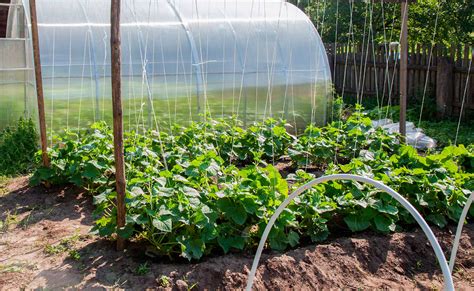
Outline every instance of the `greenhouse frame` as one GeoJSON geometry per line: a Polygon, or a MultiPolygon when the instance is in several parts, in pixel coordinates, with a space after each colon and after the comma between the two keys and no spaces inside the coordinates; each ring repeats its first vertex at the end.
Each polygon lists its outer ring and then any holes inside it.
{"type": "MultiPolygon", "coordinates": [[[[196,120],[201,116],[224,117],[235,116],[247,123],[271,117],[285,119],[297,127],[310,123],[322,124],[326,122],[328,104],[332,94],[330,69],[324,46],[316,29],[308,17],[294,5],[278,0],[137,0],[122,2],[122,69],[124,120],[125,130],[132,130],[142,126],[151,128],[196,120]]],[[[85,127],[98,120],[111,121],[110,22],[109,0],[37,0],[41,63],[42,67],[48,129],[50,132],[85,127]]],[[[27,1],[13,0],[9,13],[6,39],[0,39],[0,128],[13,122],[22,115],[35,116],[36,110],[31,42],[29,28],[29,11],[27,1]]]]}

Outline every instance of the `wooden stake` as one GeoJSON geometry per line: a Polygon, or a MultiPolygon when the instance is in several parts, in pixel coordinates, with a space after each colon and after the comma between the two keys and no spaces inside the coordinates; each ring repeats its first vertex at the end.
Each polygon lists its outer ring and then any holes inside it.
{"type": "Polygon", "coordinates": [[[402,137],[402,141],[406,141],[406,116],[407,106],[408,84],[408,11],[409,3],[416,3],[416,0],[382,0],[383,2],[392,3],[401,3],[401,28],[400,51],[400,75],[399,79],[400,89],[400,125],[399,130],[402,137]]]}
{"type": "Polygon", "coordinates": [[[46,123],[45,119],[44,98],[43,91],[42,74],[40,56],[39,40],[37,20],[36,7],[36,0],[29,0],[30,9],[31,27],[32,37],[33,51],[35,71],[36,87],[37,95],[37,100],[39,119],[40,132],[42,155],[42,161],[44,167],[50,167],[50,162],[47,151],[47,146],[46,123]]]}
{"type": "MultiPolygon", "coordinates": [[[[125,195],[126,185],[124,159],[123,134],[123,118],[121,94],[121,49],[120,22],[121,0],[111,0],[111,50],[112,94],[113,116],[114,151],[116,173],[117,211],[117,227],[121,228],[125,226],[126,209],[125,204],[125,195]]],[[[124,250],[125,246],[125,239],[117,235],[117,250],[120,251],[124,250]]]]}
{"type": "Polygon", "coordinates": [[[400,52],[400,122],[400,126],[399,130],[404,142],[406,138],[406,120],[408,85],[408,7],[409,5],[406,0],[401,3],[401,11],[402,27],[401,31],[400,52]]]}

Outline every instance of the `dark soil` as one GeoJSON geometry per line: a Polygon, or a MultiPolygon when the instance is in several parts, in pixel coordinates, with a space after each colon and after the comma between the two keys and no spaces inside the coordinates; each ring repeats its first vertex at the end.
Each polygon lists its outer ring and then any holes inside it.
{"type": "MultiPolygon", "coordinates": [[[[4,223],[0,230],[0,289],[37,288],[58,289],[62,288],[99,289],[114,287],[130,289],[165,289],[186,290],[190,288],[214,290],[244,289],[254,254],[233,254],[209,258],[199,263],[176,263],[153,261],[144,254],[147,247],[132,243],[124,253],[114,251],[114,243],[89,234],[92,224],[91,213],[93,208],[90,197],[83,191],[69,187],[47,189],[40,187],[31,189],[27,185],[27,178],[19,178],[9,183],[0,195],[0,220],[4,223]],[[57,246],[66,246],[63,250],[57,246]]],[[[306,290],[350,287],[348,288],[421,289],[443,288],[443,279],[432,250],[420,229],[409,232],[384,236],[372,233],[357,234],[351,237],[339,237],[320,245],[312,245],[282,253],[267,253],[263,255],[254,287],[259,290],[306,290]]],[[[456,288],[474,291],[474,224],[465,225],[454,276],[456,288]]],[[[455,226],[444,230],[434,230],[448,256],[455,226]]]]}

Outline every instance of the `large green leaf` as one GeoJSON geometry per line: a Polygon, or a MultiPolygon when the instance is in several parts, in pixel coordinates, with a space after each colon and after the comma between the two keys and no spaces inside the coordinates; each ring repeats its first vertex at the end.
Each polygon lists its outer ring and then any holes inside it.
{"type": "Polygon", "coordinates": [[[382,201],[378,201],[374,204],[374,208],[380,212],[392,215],[397,215],[398,213],[398,208],[394,206],[388,204],[384,204],[382,201]]]}
{"type": "Polygon", "coordinates": [[[178,240],[181,244],[182,254],[183,257],[189,259],[187,260],[196,259],[200,259],[203,255],[205,249],[205,245],[203,241],[200,239],[183,237],[178,240]]]}
{"type": "Polygon", "coordinates": [[[235,248],[241,250],[244,248],[245,243],[245,239],[242,237],[218,237],[218,242],[221,247],[225,253],[228,253],[231,248],[235,248]]]}
{"type": "Polygon", "coordinates": [[[362,231],[366,229],[370,226],[370,220],[359,215],[355,214],[352,214],[345,217],[344,216],[344,220],[348,226],[351,231],[356,232],[362,231]]]}
{"type": "Polygon", "coordinates": [[[428,221],[433,223],[437,226],[441,228],[445,227],[447,225],[447,221],[444,215],[440,214],[431,214],[426,217],[426,218],[428,221]]]}
{"type": "Polygon", "coordinates": [[[244,224],[247,218],[247,213],[245,208],[241,202],[239,201],[235,201],[228,198],[224,198],[218,200],[217,204],[220,210],[225,213],[225,215],[235,222],[236,223],[240,225],[244,224]]]}
{"type": "Polygon", "coordinates": [[[293,231],[290,231],[288,234],[288,242],[292,248],[298,245],[299,243],[300,238],[299,234],[293,231]]]}
{"type": "Polygon", "coordinates": [[[384,215],[378,215],[374,218],[374,222],[376,227],[379,231],[387,233],[387,232],[391,232],[395,231],[396,227],[395,223],[394,222],[391,218],[384,215]]]}
{"type": "Polygon", "coordinates": [[[94,165],[94,164],[90,162],[85,165],[83,173],[83,177],[93,180],[99,177],[100,176],[100,172],[96,165],[94,165]]]}
{"type": "Polygon", "coordinates": [[[164,218],[166,219],[158,218],[154,218],[152,221],[152,225],[159,230],[166,233],[172,232],[172,219],[170,218],[164,218]]]}

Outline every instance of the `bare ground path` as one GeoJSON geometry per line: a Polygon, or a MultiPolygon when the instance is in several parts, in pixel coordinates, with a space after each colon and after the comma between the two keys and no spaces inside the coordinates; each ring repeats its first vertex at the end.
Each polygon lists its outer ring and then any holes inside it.
{"type": "MultiPolygon", "coordinates": [[[[15,179],[0,189],[0,290],[24,288],[29,289],[41,288],[54,289],[68,288],[97,289],[112,287],[141,290],[146,288],[186,290],[190,288],[203,289],[242,289],[245,285],[249,268],[254,254],[234,254],[209,258],[199,263],[176,263],[153,261],[144,256],[144,246],[132,244],[126,253],[114,252],[114,243],[89,234],[92,224],[92,198],[83,191],[70,187],[47,189],[40,187],[28,188],[27,177],[15,179]]],[[[263,256],[255,285],[256,289],[309,290],[317,288],[411,288],[429,289],[442,287],[442,277],[430,247],[421,230],[384,236],[371,233],[357,234],[350,238],[335,238],[323,244],[303,247],[282,254],[268,253],[263,256]]],[[[469,224],[465,228],[461,243],[457,266],[454,274],[456,287],[465,290],[474,290],[474,224],[469,224]]],[[[434,231],[445,250],[450,249],[454,228],[434,231]]]]}

